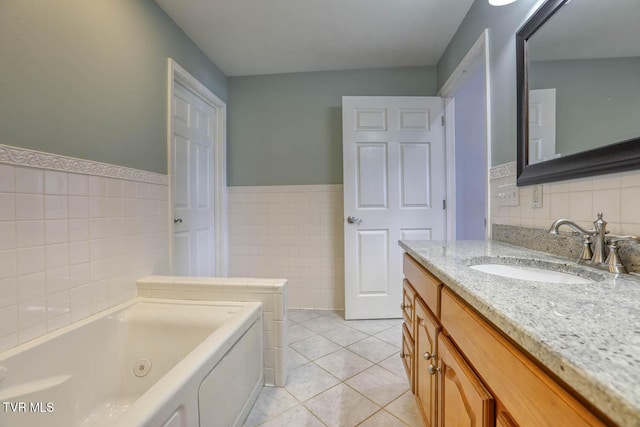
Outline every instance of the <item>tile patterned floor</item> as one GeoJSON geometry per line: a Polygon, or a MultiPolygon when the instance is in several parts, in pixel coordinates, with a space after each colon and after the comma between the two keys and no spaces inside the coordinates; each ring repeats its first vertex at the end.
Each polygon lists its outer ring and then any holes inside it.
{"type": "Polygon", "coordinates": [[[371,427],[419,427],[423,426],[414,397],[411,393],[399,355],[401,345],[402,319],[344,321],[342,312],[307,310],[288,310],[288,332],[289,348],[288,359],[289,375],[286,388],[264,387],[245,423],[245,427],[261,426],[280,427],[350,427],[354,426],[371,427]]]}

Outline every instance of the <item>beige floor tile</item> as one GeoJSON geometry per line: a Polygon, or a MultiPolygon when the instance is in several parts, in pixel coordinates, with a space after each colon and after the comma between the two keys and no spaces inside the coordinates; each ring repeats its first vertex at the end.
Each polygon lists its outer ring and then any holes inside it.
{"type": "Polygon", "coordinates": [[[289,374],[286,390],[290,392],[294,397],[300,401],[304,401],[334,386],[340,382],[337,378],[331,375],[313,363],[309,363],[292,370],[289,374]]]}
{"type": "Polygon", "coordinates": [[[289,310],[287,325],[289,348],[287,354],[287,363],[289,374],[286,388],[264,387],[245,423],[246,427],[258,425],[272,427],[314,427],[329,426],[350,427],[354,426],[375,427],[417,427],[423,424],[413,396],[410,392],[402,393],[409,388],[402,362],[398,355],[401,342],[401,319],[345,321],[343,311],[301,310],[289,310]],[[380,407],[389,402],[385,408],[380,407]]]}
{"type": "Polygon", "coordinates": [[[329,317],[322,316],[317,318],[306,321],[301,323],[303,326],[317,333],[325,332],[342,326],[342,322],[329,317]]]}
{"type": "Polygon", "coordinates": [[[302,322],[319,317],[320,317],[320,314],[313,310],[303,310],[293,309],[288,311],[288,317],[289,319],[299,323],[302,322]]]}
{"type": "Polygon", "coordinates": [[[366,420],[362,423],[357,426],[359,427],[407,427],[407,424],[406,424],[385,410],[381,410],[366,420]]]}
{"type": "Polygon", "coordinates": [[[315,363],[336,377],[343,381],[359,373],[372,366],[372,362],[365,359],[346,349],[342,349],[316,360],[315,363]]]}
{"type": "Polygon", "coordinates": [[[415,427],[422,427],[424,424],[414,397],[409,390],[400,397],[385,407],[386,410],[406,423],[410,426],[415,427]]]}
{"type": "Polygon", "coordinates": [[[361,356],[375,363],[377,363],[387,358],[399,350],[398,348],[388,343],[373,337],[369,337],[347,347],[348,349],[361,356]]]}
{"type": "Polygon", "coordinates": [[[310,410],[323,422],[330,427],[344,427],[355,426],[380,409],[379,406],[370,401],[349,387],[344,384],[340,384],[305,402],[305,406],[310,410]]]}
{"type": "Polygon", "coordinates": [[[287,372],[290,372],[296,368],[310,362],[310,360],[291,348],[290,347],[286,353],[287,372]]]}
{"type": "Polygon", "coordinates": [[[260,425],[262,427],[324,427],[325,425],[307,409],[303,405],[299,405],[260,425]]]}
{"type": "Polygon", "coordinates": [[[245,426],[249,427],[255,426],[299,404],[299,402],[288,392],[284,388],[276,387],[263,387],[263,388],[245,422],[245,426]]]}
{"type": "Polygon", "coordinates": [[[322,316],[325,316],[333,319],[339,321],[344,321],[344,311],[336,310],[317,310],[316,312],[322,316]]]}
{"type": "Polygon", "coordinates": [[[352,320],[346,322],[347,326],[351,327],[365,333],[370,334],[375,334],[387,329],[389,329],[392,325],[385,319],[378,319],[374,320],[352,320]]]}
{"type": "Polygon", "coordinates": [[[323,333],[321,335],[342,346],[347,346],[359,341],[369,336],[364,333],[347,326],[341,326],[339,327],[323,333]]]}
{"type": "Polygon", "coordinates": [[[378,365],[387,370],[406,380],[407,376],[402,360],[399,356],[399,352],[394,354],[388,358],[378,363],[378,365]]]}
{"type": "Polygon", "coordinates": [[[404,320],[403,318],[396,318],[392,319],[382,319],[386,322],[392,326],[396,326],[400,325],[401,326],[403,324],[404,320]]]}
{"type": "Polygon", "coordinates": [[[304,356],[312,360],[314,360],[340,349],[341,347],[333,342],[319,335],[316,335],[289,345],[290,347],[304,356]]]}
{"type": "Polygon", "coordinates": [[[397,325],[378,333],[373,336],[395,346],[399,349],[402,347],[402,325],[397,325]]]}
{"type": "Polygon", "coordinates": [[[357,391],[381,406],[387,405],[409,389],[409,385],[407,381],[378,366],[372,366],[372,367],[347,380],[346,383],[357,391]]]}
{"type": "Polygon", "coordinates": [[[294,324],[289,326],[287,332],[287,340],[289,344],[314,336],[317,333],[299,324],[294,324]]]}

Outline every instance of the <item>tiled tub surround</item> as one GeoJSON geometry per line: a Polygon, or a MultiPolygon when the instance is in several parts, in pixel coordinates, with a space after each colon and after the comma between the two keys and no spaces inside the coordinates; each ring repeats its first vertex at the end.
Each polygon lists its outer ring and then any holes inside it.
{"type": "Polygon", "coordinates": [[[290,308],[330,309],[344,309],[343,193],[341,185],[291,185],[287,186],[228,187],[230,276],[241,277],[287,277],[290,308]]]}
{"type": "Polygon", "coordinates": [[[477,257],[514,257],[566,264],[567,260],[546,254],[493,241],[411,242],[401,242],[402,247],[494,325],[619,425],[640,427],[640,309],[640,280],[633,276],[616,276],[610,273],[583,267],[605,277],[603,281],[586,284],[551,284],[509,279],[483,273],[468,268],[469,259],[477,257]]]}
{"type": "Polygon", "coordinates": [[[261,302],[263,306],[264,351],[264,376],[266,385],[283,387],[287,379],[287,367],[285,362],[287,346],[287,331],[286,327],[287,313],[287,281],[282,279],[224,278],[210,278],[159,276],[150,276],[137,281],[138,295],[142,297],[181,300],[220,301],[261,302]]]}
{"type": "Polygon", "coordinates": [[[7,146],[0,146],[0,182],[0,352],[130,299],[136,295],[136,279],[152,274],[166,274],[168,267],[168,217],[166,176],[114,166],[16,149],[12,151],[17,157],[6,156],[7,146]],[[108,175],[116,172],[133,179],[126,179],[89,175],[95,173],[108,175]],[[65,172],[64,167],[78,167],[90,174],[65,172]],[[44,158],[43,167],[14,165],[21,162],[37,165],[44,158]],[[160,184],[147,182],[150,178],[160,184]]]}

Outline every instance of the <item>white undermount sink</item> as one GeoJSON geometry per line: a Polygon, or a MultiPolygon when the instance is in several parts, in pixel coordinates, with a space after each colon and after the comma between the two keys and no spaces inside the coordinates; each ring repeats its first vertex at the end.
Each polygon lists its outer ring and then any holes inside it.
{"type": "Polygon", "coordinates": [[[503,277],[530,281],[550,283],[569,284],[582,284],[593,283],[593,280],[587,279],[574,274],[542,268],[516,265],[492,264],[479,264],[468,267],[470,268],[485,273],[503,277]]]}

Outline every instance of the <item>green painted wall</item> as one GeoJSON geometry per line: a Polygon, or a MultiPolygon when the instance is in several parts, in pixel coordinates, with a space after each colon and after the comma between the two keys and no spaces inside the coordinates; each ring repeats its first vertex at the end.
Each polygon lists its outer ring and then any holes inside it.
{"type": "Polygon", "coordinates": [[[444,84],[461,60],[480,36],[485,28],[489,29],[490,80],[491,108],[492,155],[491,164],[496,165],[516,160],[516,79],[515,34],[522,25],[541,3],[541,0],[521,0],[506,6],[496,7],[492,6],[485,0],[475,0],[464,20],[437,65],[437,82],[439,89],[444,84]]]}
{"type": "Polygon", "coordinates": [[[184,67],[223,100],[227,100],[227,78],[152,0],[1,0],[0,5],[0,56],[2,63],[0,70],[0,143],[163,173],[167,173],[166,123],[167,57],[171,57],[184,67]]]}
{"type": "Polygon", "coordinates": [[[257,185],[297,185],[342,183],[342,133],[341,96],[431,96],[436,94],[436,76],[434,67],[410,67],[400,68],[298,73],[229,78],[228,129],[228,186],[257,185]]]}
{"type": "Polygon", "coordinates": [[[637,56],[630,58],[612,58],[531,62],[529,66],[529,83],[531,89],[556,88],[556,152],[565,155],[640,136],[640,60],[637,56]]]}

